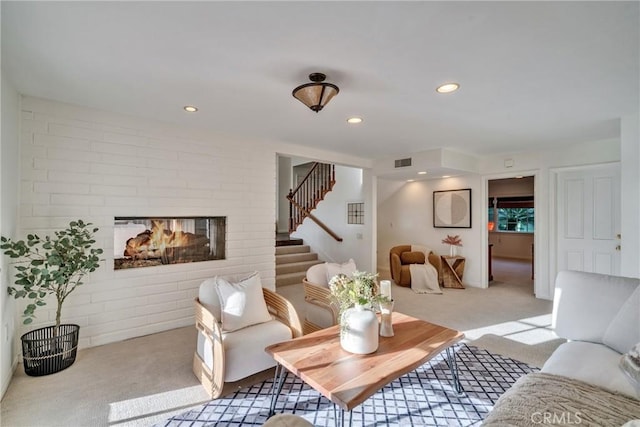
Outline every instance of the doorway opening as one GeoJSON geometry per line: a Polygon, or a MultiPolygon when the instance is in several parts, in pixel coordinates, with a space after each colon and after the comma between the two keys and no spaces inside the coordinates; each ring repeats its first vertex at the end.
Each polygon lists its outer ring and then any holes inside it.
{"type": "Polygon", "coordinates": [[[488,193],[489,197],[487,201],[488,217],[489,255],[489,286],[507,286],[519,289],[529,294],[534,294],[534,260],[535,222],[534,176],[488,180],[488,193]]]}

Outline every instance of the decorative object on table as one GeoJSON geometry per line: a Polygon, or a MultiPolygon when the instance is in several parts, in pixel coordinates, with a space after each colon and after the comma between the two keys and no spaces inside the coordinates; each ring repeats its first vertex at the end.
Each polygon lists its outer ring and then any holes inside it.
{"type": "Polygon", "coordinates": [[[4,236],[0,238],[0,248],[11,258],[18,258],[23,265],[16,265],[15,286],[8,286],[8,293],[16,298],[28,298],[34,301],[28,304],[23,312],[24,324],[32,323],[37,308],[46,305],[45,296],[55,294],[57,301],[56,318],[55,325],[40,328],[24,334],[21,338],[25,373],[31,376],[39,376],[51,374],[65,369],[75,362],[80,326],[72,324],[61,324],[61,312],[63,303],[71,292],[83,284],[82,279],[85,275],[94,271],[99,267],[99,255],[103,253],[102,249],[92,247],[96,243],[93,236],[99,228],[89,228],[92,224],[78,220],[71,221],[66,229],[54,232],[54,237],[46,236],[42,238],[35,234],[29,234],[26,241],[15,241],[4,236]]]}
{"type": "Polygon", "coordinates": [[[454,257],[455,256],[457,255],[457,249],[455,249],[459,246],[462,247],[462,243],[461,239],[459,235],[452,236],[448,234],[446,238],[442,240],[442,243],[451,245],[450,246],[450,256],[454,257]]]}
{"type": "Polygon", "coordinates": [[[390,300],[392,300],[391,289],[391,281],[389,280],[381,280],[379,286],[380,290],[379,291],[381,297],[385,297],[389,299],[390,300]]]}
{"type": "Polygon", "coordinates": [[[386,337],[390,337],[394,336],[394,333],[392,323],[392,316],[394,304],[394,300],[390,300],[386,301],[383,301],[379,303],[381,315],[380,330],[380,336],[386,337]]]}
{"type": "Polygon", "coordinates": [[[332,278],[329,283],[332,297],[339,306],[341,332],[340,336],[342,349],[357,354],[367,354],[376,351],[378,347],[378,321],[376,315],[371,309],[376,306],[379,302],[388,299],[379,295],[376,280],[377,275],[365,272],[356,271],[350,276],[340,274],[332,278]]]}
{"type": "Polygon", "coordinates": [[[371,309],[361,304],[356,305],[344,311],[341,316],[341,324],[340,343],[342,348],[350,353],[361,354],[369,354],[375,352],[378,348],[379,343],[378,336],[378,332],[379,328],[377,316],[371,309]]]}
{"type": "Polygon", "coordinates": [[[434,228],[471,228],[471,189],[458,189],[460,190],[433,191],[433,216],[434,228]]]}

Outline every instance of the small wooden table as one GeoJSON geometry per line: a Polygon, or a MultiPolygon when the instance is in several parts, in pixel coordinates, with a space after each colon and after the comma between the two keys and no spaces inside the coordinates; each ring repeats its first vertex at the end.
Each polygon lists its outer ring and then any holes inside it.
{"type": "MultiPolygon", "coordinates": [[[[339,324],[292,340],[268,346],[265,350],[278,362],[272,390],[271,414],[275,413],[275,406],[288,370],[335,404],[341,411],[341,424],[344,425],[344,411],[349,411],[366,400],[386,385],[405,374],[412,371],[444,350],[447,352],[447,360],[451,371],[453,387],[458,394],[462,393],[462,387],[459,381],[455,356],[451,350],[453,345],[463,339],[464,333],[424,321],[395,311],[393,317],[394,337],[380,337],[378,350],[372,354],[360,355],[347,352],[340,347],[339,324]]],[[[339,419],[336,413],[336,425],[339,419]]]]}
{"type": "Polygon", "coordinates": [[[441,256],[442,271],[443,279],[443,287],[450,288],[465,289],[462,280],[465,263],[465,258],[461,256],[441,256]]]}

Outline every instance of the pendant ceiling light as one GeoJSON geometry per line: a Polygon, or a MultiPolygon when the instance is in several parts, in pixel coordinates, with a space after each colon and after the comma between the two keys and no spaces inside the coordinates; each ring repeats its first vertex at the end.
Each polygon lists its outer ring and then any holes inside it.
{"type": "Polygon", "coordinates": [[[292,95],[312,110],[318,112],[339,92],[339,88],[334,84],[323,82],[326,78],[325,74],[319,73],[313,73],[308,76],[312,83],[308,83],[298,86],[293,90],[292,95]]]}

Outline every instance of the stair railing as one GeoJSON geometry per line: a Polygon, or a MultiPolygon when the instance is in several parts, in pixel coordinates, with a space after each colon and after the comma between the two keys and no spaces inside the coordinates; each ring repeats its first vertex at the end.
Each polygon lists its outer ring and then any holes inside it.
{"type": "Polygon", "coordinates": [[[327,164],[318,162],[314,162],[313,166],[294,190],[290,190],[287,198],[290,202],[289,207],[289,233],[294,232],[297,228],[303,222],[305,218],[310,218],[337,241],[341,242],[343,239],[339,236],[325,224],[312,214],[311,211],[316,208],[319,202],[323,200],[325,195],[330,192],[335,184],[335,169],[334,165],[327,164]]]}

